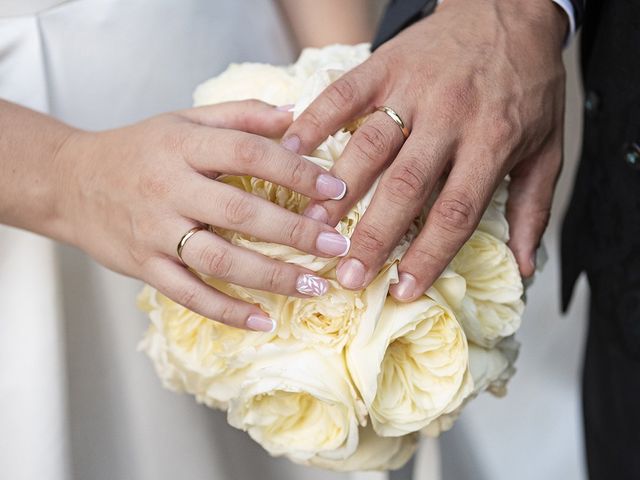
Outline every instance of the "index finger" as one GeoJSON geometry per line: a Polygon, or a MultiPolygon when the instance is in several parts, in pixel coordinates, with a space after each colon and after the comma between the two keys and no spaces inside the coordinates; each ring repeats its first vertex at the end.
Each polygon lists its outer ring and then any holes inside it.
{"type": "Polygon", "coordinates": [[[230,175],[248,175],[270,181],[317,200],[340,199],[345,195],[347,187],[344,181],[337,178],[321,167],[304,158],[285,149],[274,141],[256,135],[238,131],[201,127],[194,131],[187,142],[188,163],[199,172],[209,172],[213,171],[230,175]]]}
{"type": "Polygon", "coordinates": [[[371,108],[376,92],[374,79],[381,77],[374,72],[373,63],[368,59],[363,64],[348,72],[327,87],[288,128],[283,137],[282,145],[293,152],[303,154],[309,154],[327,137],[333,134],[350,121],[362,116],[371,108]]]}

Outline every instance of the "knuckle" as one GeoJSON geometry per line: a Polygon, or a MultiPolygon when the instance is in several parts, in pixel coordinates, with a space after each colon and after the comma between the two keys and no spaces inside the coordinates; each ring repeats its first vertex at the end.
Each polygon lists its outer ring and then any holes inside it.
{"type": "Polygon", "coordinates": [[[245,224],[251,221],[251,220],[255,215],[255,208],[249,200],[240,196],[235,195],[226,201],[223,210],[225,219],[229,224],[234,225],[245,224]]]}
{"type": "Polygon", "coordinates": [[[293,161],[289,170],[288,176],[292,186],[298,186],[303,183],[304,179],[308,178],[306,165],[302,159],[302,158],[293,161]]]}
{"type": "Polygon", "coordinates": [[[208,274],[223,280],[228,279],[233,269],[233,256],[224,248],[205,248],[200,255],[200,264],[206,268],[208,274]]]}
{"type": "Polygon", "coordinates": [[[156,200],[160,200],[166,197],[171,192],[171,182],[166,172],[162,169],[156,170],[151,169],[140,175],[138,182],[139,191],[144,198],[148,198],[156,200]]]}
{"type": "Polygon", "coordinates": [[[375,159],[385,155],[387,152],[391,143],[391,139],[377,125],[370,123],[365,123],[358,131],[359,134],[356,140],[355,145],[358,149],[361,155],[369,159],[375,159]]]}
{"type": "Polygon", "coordinates": [[[511,147],[520,143],[522,137],[521,133],[521,129],[517,121],[506,116],[500,116],[490,123],[491,127],[487,133],[488,144],[495,150],[501,150],[507,147],[511,147]]]}
{"type": "Polygon", "coordinates": [[[225,301],[219,306],[219,310],[215,316],[216,320],[222,323],[232,326],[236,327],[240,326],[239,316],[239,309],[235,302],[228,300],[230,301],[225,301]]]}
{"type": "Polygon", "coordinates": [[[312,232],[311,228],[307,228],[308,226],[307,220],[305,217],[297,216],[291,221],[286,229],[285,228],[286,239],[290,244],[295,246],[303,244],[307,234],[306,232],[312,232]]]}
{"type": "Polygon", "coordinates": [[[443,260],[442,256],[437,253],[433,251],[425,245],[419,242],[415,242],[411,247],[412,251],[411,254],[413,258],[416,258],[420,265],[436,265],[442,262],[443,260]]]}
{"type": "Polygon", "coordinates": [[[388,191],[390,198],[395,198],[401,200],[412,200],[421,199],[425,195],[427,188],[428,178],[426,170],[423,162],[416,158],[401,163],[391,171],[388,180],[383,184],[388,191]]]}
{"type": "Polygon", "coordinates": [[[272,292],[281,291],[283,284],[284,276],[282,272],[279,267],[273,266],[268,266],[264,274],[264,289],[272,292]]]}
{"type": "Polygon", "coordinates": [[[411,247],[410,251],[405,258],[408,264],[415,265],[414,270],[420,272],[418,277],[418,282],[422,282],[430,280],[432,281],[434,277],[434,272],[445,268],[450,259],[441,251],[435,250],[427,245],[420,242],[414,242],[411,247]]]}
{"type": "Polygon", "coordinates": [[[187,142],[187,137],[189,136],[184,129],[178,128],[172,128],[162,133],[160,140],[160,144],[163,150],[171,154],[175,154],[182,153],[185,149],[185,145],[187,142]]]}
{"type": "Polygon", "coordinates": [[[382,229],[370,224],[360,223],[356,230],[357,235],[354,239],[354,244],[355,248],[369,256],[374,256],[385,250],[385,245],[383,241],[382,229]]]}
{"type": "MultiPolygon", "coordinates": [[[[234,160],[242,165],[246,169],[250,170],[254,167],[266,161],[265,157],[267,149],[265,143],[258,136],[244,135],[235,142],[234,149],[234,160]]],[[[251,173],[248,170],[247,173],[251,173]]]]}
{"type": "Polygon", "coordinates": [[[312,105],[306,109],[295,123],[301,124],[303,125],[302,130],[307,129],[311,131],[322,131],[325,124],[326,124],[325,117],[321,112],[320,107],[312,105]]]}
{"type": "Polygon", "coordinates": [[[350,104],[357,100],[358,89],[349,75],[346,75],[333,82],[326,90],[327,99],[337,108],[344,108],[345,104],[350,104]]]}
{"type": "Polygon", "coordinates": [[[440,109],[445,118],[454,118],[467,112],[470,107],[473,94],[473,88],[465,83],[460,82],[450,84],[444,87],[440,96],[440,101],[444,107],[440,109]]]}
{"type": "Polygon", "coordinates": [[[206,137],[200,135],[190,126],[179,126],[164,133],[161,139],[160,143],[164,151],[172,157],[179,158],[185,163],[192,165],[196,164],[198,156],[209,150],[206,137]]]}
{"type": "Polygon", "coordinates": [[[437,200],[433,207],[433,211],[436,223],[442,228],[452,233],[458,233],[462,230],[470,230],[473,226],[475,215],[475,210],[474,205],[468,194],[458,192],[450,195],[445,198],[437,200]]]}
{"type": "Polygon", "coordinates": [[[198,302],[198,294],[196,290],[185,286],[180,286],[182,287],[178,287],[174,295],[174,299],[180,304],[185,307],[191,310],[195,310],[198,302]]]}

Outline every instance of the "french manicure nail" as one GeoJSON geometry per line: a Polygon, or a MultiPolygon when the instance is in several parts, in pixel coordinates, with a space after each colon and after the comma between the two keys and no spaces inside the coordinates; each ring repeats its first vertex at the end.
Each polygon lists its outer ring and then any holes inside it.
{"type": "Polygon", "coordinates": [[[347,187],[345,182],[329,174],[320,174],[316,181],[316,188],[319,193],[334,200],[340,200],[345,196],[347,187]]]}
{"type": "Polygon", "coordinates": [[[336,233],[323,232],[318,235],[316,242],[316,246],[319,251],[325,254],[335,256],[345,256],[350,247],[350,240],[346,237],[336,232],[336,233]]]}
{"type": "Polygon", "coordinates": [[[271,332],[275,331],[276,326],[276,322],[268,317],[263,315],[253,314],[248,317],[246,322],[246,326],[250,329],[256,331],[267,332],[271,332]]]}
{"type": "Polygon", "coordinates": [[[328,214],[325,208],[318,204],[314,204],[307,207],[303,213],[303,215],[309,218],[319,221],[323,223],[328,223],[329,217],[328,219],[328,214]]]}
{"type": "Polygon", "coordinates": [[[326,279],[310,274],[305,273],[299,276],[296,283],[296,289],[299,293],[311,296],[321,296],[327,293],[329,286],[328,282],[326,279]]]}
{"type": "Polygon", "coordinates": [[[293,104],[285,104],[287,105],[283,105],[276,107],[276,110],[282,112],[292,112],[295,105],[293,104]]]}
{"type": "Polygon", "coordinates": [[[288,137],[282,141],[282,146],[286,149],[294,153],[298,153],[298,152],[300,148],[300,140],[298,136],[294,135],[288,137]]]}
{"type": "Polygon", "coordinates": [[[345,287],[351,289],[358,289],[363,287],[365,278],[365,269],[363,264],[358,259],[352,258],[347,260],[337,268],[336,272],[338,281],[345,287]]]}
{"type": "Polygon", "coordinates": [[[403,272],[399,274],[399,282],[391,286],[390,289],[391,292],[394,297],[400,300],[407,300],[411,298],[414,294],[416,287],[417,283],[416,279],[413,275],[408,273],[403,272]]]}

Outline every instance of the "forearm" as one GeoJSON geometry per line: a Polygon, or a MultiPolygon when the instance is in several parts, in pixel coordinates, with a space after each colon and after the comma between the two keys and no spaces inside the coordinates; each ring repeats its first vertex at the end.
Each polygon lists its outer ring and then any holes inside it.
{"type": "Polygon", "coordinates": [[[351,0],[347,1],[337,0],[279,0],[282,7],[300,47],[319,47],[334,43],[352,44],[370,41],[373,35],[378,9],[378,2],[370,0],[351,0]]]}
{"type": "Polygon", "coordinates": [[[0,99],[0,171],[0,223],[25,229],[57,239],[64,239],[63,226],[59,206],[60,193],[65,189],[65,170],[58,165],[56,153],[74,130],[70,127],[49,117],[0,99]]]}

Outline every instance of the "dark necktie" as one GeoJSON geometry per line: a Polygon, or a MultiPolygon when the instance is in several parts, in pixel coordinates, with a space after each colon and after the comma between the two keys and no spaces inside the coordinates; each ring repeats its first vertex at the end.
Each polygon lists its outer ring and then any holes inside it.
{"type": "Polygon", "coordinates": [[[410,25],[423,17],[434,9],[437,3],[437,0],[391,0],[385,12],[374,40],[371,47],[372,51],[410,25]]]}

